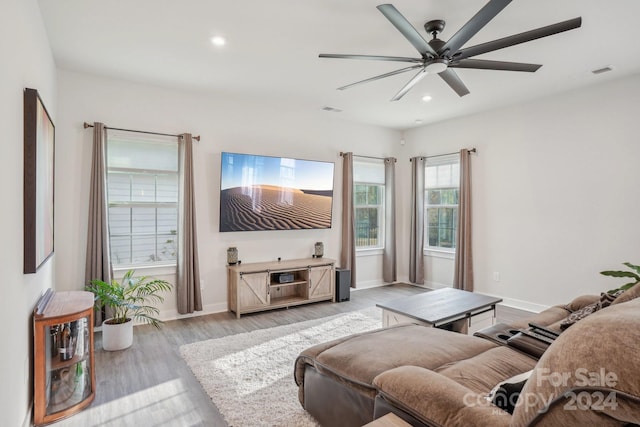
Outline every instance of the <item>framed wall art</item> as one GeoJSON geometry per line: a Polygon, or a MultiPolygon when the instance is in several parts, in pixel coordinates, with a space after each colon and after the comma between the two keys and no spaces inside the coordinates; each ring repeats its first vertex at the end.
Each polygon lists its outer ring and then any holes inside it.
{"type": "Polygon", "coordinates": [[[55,140],[55,127],[36,89],[25,88],[24,93],[24,274],[35,273],[40,267],[54,252],[54,162],[55,140]]]}

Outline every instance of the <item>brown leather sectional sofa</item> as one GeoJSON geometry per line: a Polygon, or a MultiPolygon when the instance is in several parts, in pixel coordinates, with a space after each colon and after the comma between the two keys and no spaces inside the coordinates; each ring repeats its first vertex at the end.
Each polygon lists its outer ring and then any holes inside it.
{"type": "MultiPolygon", "coordinates": [[[[312,347],[301,353],[296,362],[295,375],[301,404],[321,425],[335,427],[361,426],[390,412],[395,413],[413,426],[620,426],[640,424],[640,298],[611,305],[588,316],[564,330],[540,357],[508,345],[505,339],[533,322],[559,333],[561,321],[598,301],[599,296],[583,296],[566,305],[554,306],[526,320],[509,325],[497,325],[472,337],[435,328],[414,325],[402,325],[347,337],[312,347]],[[528,371],[532,371],[519,395],[510,396],[515,407],[512,414],[499,408],[488,398],[490,391],[503,381],[528,371]]],[[[639,294],[638,284],[632,290],[639,294]]]]}

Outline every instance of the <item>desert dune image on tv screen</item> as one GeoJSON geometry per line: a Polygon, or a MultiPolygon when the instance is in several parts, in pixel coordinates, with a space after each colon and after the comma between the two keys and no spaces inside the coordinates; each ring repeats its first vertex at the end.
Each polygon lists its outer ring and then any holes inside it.
{"type": "Polygon", "coordinates": [[[222,152],[220,208],[220,232],[330,228],[332,217],[333,175],[334,163],[276,157],[229,153],[222,152]]]}

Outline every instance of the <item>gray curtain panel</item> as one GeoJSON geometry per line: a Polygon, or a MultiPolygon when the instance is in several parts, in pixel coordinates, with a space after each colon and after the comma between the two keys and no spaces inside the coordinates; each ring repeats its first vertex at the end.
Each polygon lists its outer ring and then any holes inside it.
{"type": "Polygon", "coordinates": [[[424,284],[424,257],[423,253],[424,243],[424,206],[425,184],[425,163],[426,159],[423,157],[415,157],[411,159],[411,212],[409,266],[409,278],[410,282],[418,284],[424,284]]]}
{"type": "MultiPolygon", "coordinates": [[[[106,129],[103,123],[96,122],[93,126],[93,145],[88,221],[87,244],[85,271],[85,285],[88,285],[90,281],[95,279],[110,282],[114,276],[111,262],[108,229],[108,216],[106,182],[106,129]]],[[[100,326],[105,318],[104,311],[95,311],[95,325],[100,326]]]]}
{"type": "Polygon", "coordinates": [[[456,241],[456,248],[454,266],[454,280],[453,284],[455,288],[473,292],[474,285],[473,278],[472,239],[471,178],[471,174],[470,155],[467,149],[460,150],[460,185],[459,190],[458,223],[456,241]]]}
{"type": "Polygon", "coordinates": [[[384,162],[385,168],[385,241],[383,256],[383,280],[388,283],[397,281],[396,245],[396,226],[395,209],[396,205],[395,198],[395,172],[396,158],[385,158],[384,162]]]}
{"type": "Polygon", "coordinates": [[[180,314],[191,313],[202,310],[202,303],[200,287],[199,266],[197,244],[197,235],[195,209],[194,182],[193,173],[193,143],[191,134],[187,133],[181,135],[179,146],[180,175],[179,180],[178,246],[177,277],[176,289],[177,297],[177,309],[180,314]]]}
{"type": "Polygon", "coordinates": [[[355,224],[353,194],[353,153],[343,153],[343,171],[342,194],[342,234],[341,247],[340,264],[341,268],[351,270],[351,287],[356,288],[356,277],[355,234],[355,224]]]}

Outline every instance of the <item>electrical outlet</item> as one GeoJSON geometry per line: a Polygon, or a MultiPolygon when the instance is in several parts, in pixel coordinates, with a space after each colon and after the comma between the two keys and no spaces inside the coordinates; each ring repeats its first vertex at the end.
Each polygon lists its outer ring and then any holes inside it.
{"type": "Polygon", "coordinates": [[[200,286],[201,290],[205,288],[205,281],[206,280],[202,279],[200,281],[200,286]]]}
{"type": "Polygon", "coordinates": [[[500,282],[500,273],[498,272],[493,272],[493,280],[496,282],[500,282]]]}

